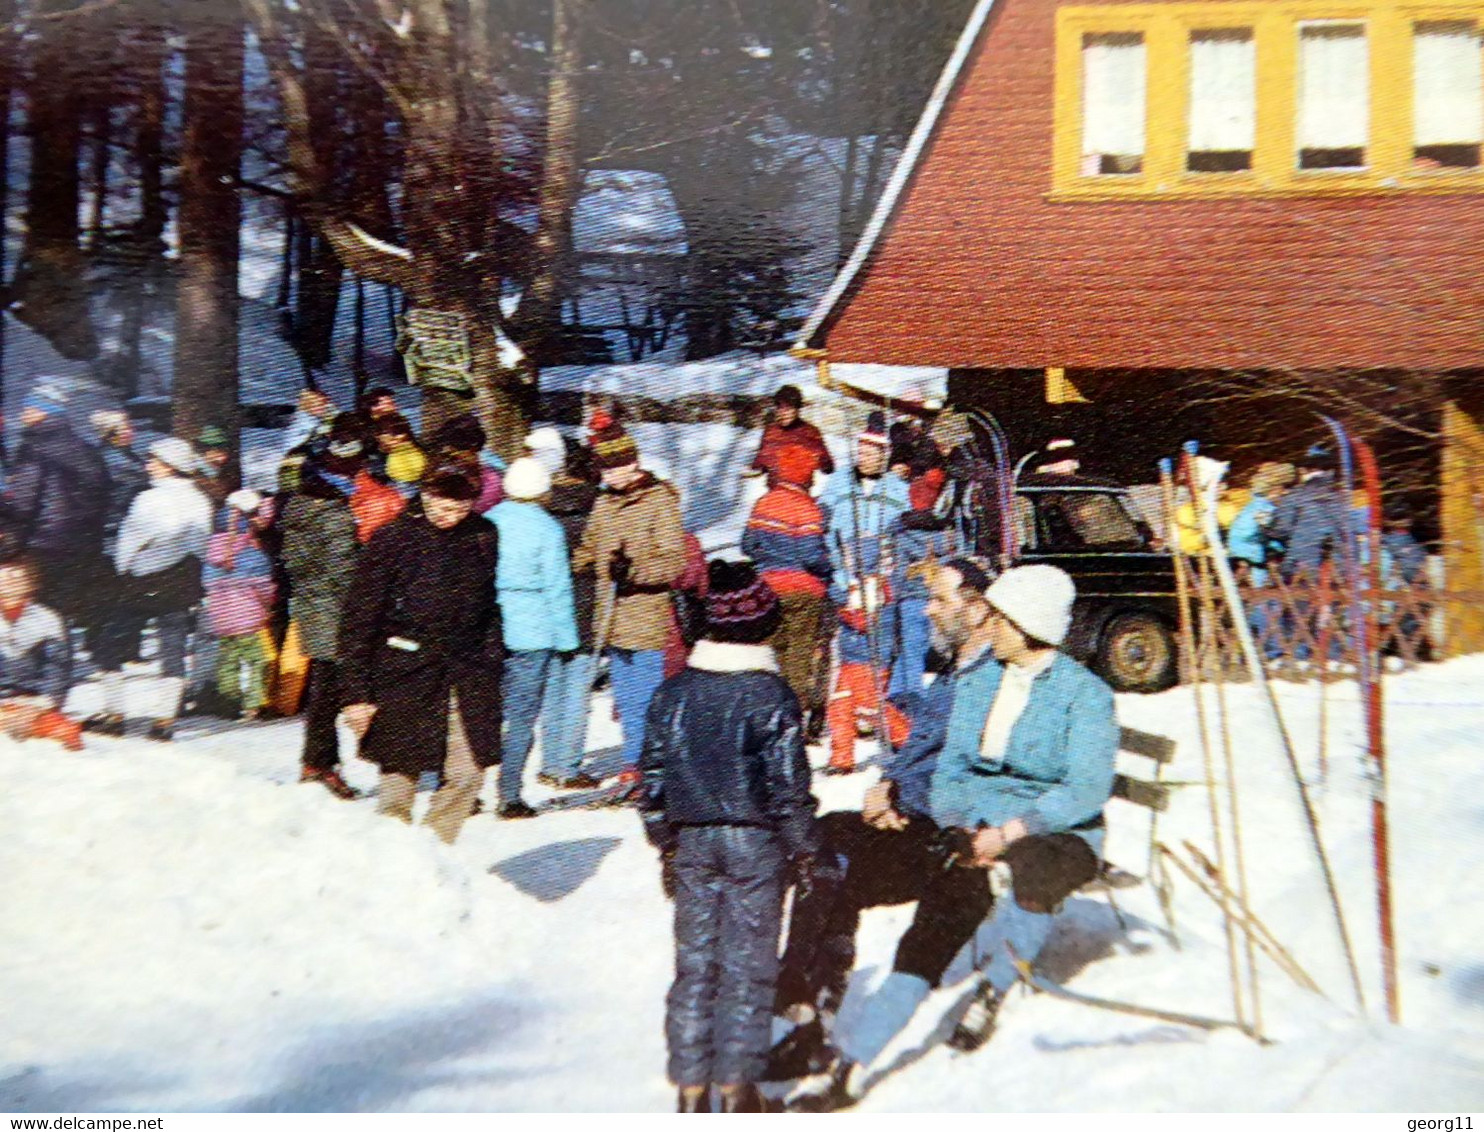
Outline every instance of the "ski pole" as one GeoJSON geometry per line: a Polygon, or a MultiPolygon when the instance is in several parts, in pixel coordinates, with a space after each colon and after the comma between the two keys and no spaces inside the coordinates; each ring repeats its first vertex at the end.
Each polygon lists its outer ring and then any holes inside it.
{"type": "MultiPolygon", "coordinates": [[[[1200,653],[1193,651],[1192,678],[1192,693],[1196,709],[1202,750],[1204,771],[1213,840],[1223,867],[1225,863],[1225,844],[1220,804],[1218,800],[1215,761],[1212,746],[1211,730],[1202,688],[1204,667],[1200,653]]],[[[1229,902],[1223,900],[1222,909],[1234,1016],[1245,1028],[1246,1020],[1237,951],[1237,941],[1229,902]]],[[[1189,491],[1189,471],[1190,455],[1187,451],[1181,458],[1181,476],[1189,491]]],[[[1170,528],[1177,546],[1180,534],[1173,510],[1170,515],[1170,528]]],[[[1197,504],[1195,493],[1191,491],[1191,504],[1193,511],[1197,504]]],[[[1187,632],[1192,631],[1187,617],[1187,632]]]]}
{"type": "MultiPolygon", "coordinates": [[[[1238,905],[1238,921],[1270,959],[1302,988],[1323,996],[1323,991],[1276,939],[1262,921],[1249,908],[1238,905]]],[[[1233,894],[1213,875],[1211,879],[1204,878],[1167,846],[1160,844],[1158,848],[1161,854],[1176,866],[1198,889],[1220,907],[1224,893],[1229,900],[1233,894]]],[[[1187,841],[1187,848],[1196,853],[1187,841]]],[[[1214,866],[1207,870],[1214,874],[1214,866]]]]}
{"type": "MultiPolygon", "coordinates": [[[[1222,552],[1217,516],[1217,507],[1223,475],[1214,475],[1203,496],[1196,472],[1196,444],[1189,441],[1183,466],[1193,505],[1193,515],[1206,543],[1206,552],[1201,561],[1202,582],[1201,586],[1202,618],[1213,643],[1217,664],[1222,665],[1219,638],[1221,615],[1216,603],[1212,575],[1214,558],[1222,552]]],[[[1232,855],[1236,868],[1238,901],[1243,907],[1249,903],[1237,780],[1234,765],[1223,671],[1216,682],[1218,728],[1227,785],[1227,800],[1232,855]]],[[[1261,998],[1253,945],[1249,934],[1244,936],[1244,949],[1251,1002],[1254,1033],[1260,1038],[1262,1033],[1261,998]]],[[[1244,616],[1239,606],[1237,616],[1244,616]]]]}
{"type": "Polygon", "coordinates": [[[598,676],[598,666],[609,636],[615,616],[618,585],[616,581],[610,580],[608,584],[607,601],[598,630],[594,635],[594,646],[592,652],[594,666],[592,683],[596,684],[598,676]]]}

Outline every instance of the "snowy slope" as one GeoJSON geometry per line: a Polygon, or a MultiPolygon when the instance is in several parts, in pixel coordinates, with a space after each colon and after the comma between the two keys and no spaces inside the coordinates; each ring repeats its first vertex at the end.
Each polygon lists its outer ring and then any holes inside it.
{"type": "MultiPolygon", "coordinates": [[[[667,1110],[661,1022],[672,949],[653,856],[631,811],[557,812],[521,824],[474,817],[456,847],[375,817],[371,801],[338,804],[316,788],[295,785],[299,724],[286,722],[204,731],[167,749],[138,740],[92,740],[81,755],[0,740],[0,999],[0,1110],[667,1110]]],[[[1484,966],[1477,941],[1484,915],[1470,893],[1484,776],[1475,738],[1484,725],[1484,659],[1471,657],[1390,681],[1393,796],[1404,1029],[1348,1017],[1262,966],[1265,1021],[1273,1046],[1017,994],[990,1046],[969,1058],[923,1046],[961,991],[968,958],[884,1062],[905,1065],[873,1090],[864,1107],[881,1110],[1467,1110],[1484,1102],[1484,966]]],[[[1087,992],[1220,1016],[1230,1010],[1219,923],[1202,895],[1176,881],[1177,952],[1147,887],[1118,893],[1131,930],[1124,935],[1101,895],[1069,901],[1042,966],[1087,992]]],[[[1353,690],[1331,690],[1332,765],[1320,807],[1368,981],[1375,978],[1365,786],[1356,766],[1353,690]]],[[[1119,700],[1123,722],[1175,736],[1182,745],[1171,779],[1202,777],[1188,689],[1119,700]]],[[[884,971],[910,908],[868,912],[846,1022],[884,971]]],[[[1183,787],[1161,825],[1161,840],[1208,842],[1201,791],[1183,787]]],[[[1109,857],[1140,872],[1147,829],[1143,813],[1113,805],[1109,857]]],[[[1261,799],[1243,799],[1253,880],[1281,886],[1286,863],[1264,854],[1261,799]]],[[[1313,750],[1314,688],[1283,690],[1301,750],[1313,750]]],[[[853,804],[870,773],[818,782],[828,809],[853,804]]],[[[600,700],[589,747],[609,749],[616,733],[600,700]]],[[[1249,691],[1230,689],[1238,735],[1249,691]]],[[[369,787],[374,770],[353,760],[351,777],[369,787]]],[[[1302,938],[1284,937],[1303,962],[1302,938]]]]}

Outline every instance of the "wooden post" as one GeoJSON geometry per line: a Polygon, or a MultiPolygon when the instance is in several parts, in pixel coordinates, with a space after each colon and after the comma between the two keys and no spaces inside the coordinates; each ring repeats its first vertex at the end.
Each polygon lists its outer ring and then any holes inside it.
{"type": "Polygon", "coordinates": [[[1443,442],[1441,480],[1441,518],[1446,585],[1450,594],[1467,594],[1471,600],[1448,600],[1444,655],[1450,657],[1484,651],[1484,604],[1474,598],[1484,589],[1484,418],[1475,405],[1465,406],[1456,400],[1448,400],[1443,405],[1443,442]]]}

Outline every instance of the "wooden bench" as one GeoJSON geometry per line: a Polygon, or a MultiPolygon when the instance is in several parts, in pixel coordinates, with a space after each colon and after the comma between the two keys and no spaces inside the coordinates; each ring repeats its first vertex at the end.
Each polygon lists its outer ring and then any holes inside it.
{"type": "Polygon", "coordinates": [[[1127,923],[1113,896],[1114,889],[1132,887],[1147,881],[1152,884],[1173,938],[1174,926],[1169,886],[1163,872],[1157,848],[1158,816],[1167,811],[1176,784],[1164,780],[1164,770],[1176,757],[1176,742],[1168,737],[1125,726],[1120,729],[1119,753],[1147,759],[1152,769],[1146,778],[1122,771],[1115,772],[1112,796],[1146,810],[1149,815],[1148,845],[1143,877],[1137,877],[1103,860],[1099,878],[1086,887],[1104,892],[1122,928],[1127,931],[1127,923]]]}

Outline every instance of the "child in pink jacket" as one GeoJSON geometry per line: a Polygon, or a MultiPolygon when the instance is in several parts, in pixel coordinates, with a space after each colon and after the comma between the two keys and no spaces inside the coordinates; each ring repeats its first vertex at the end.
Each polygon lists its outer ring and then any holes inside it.
{"type": "Polygon", "coordinates": [[[257,492],[241,489],[228,497],[226,529],[210,538],[203,575],[209,630],[219,641],[216,672],[217,691],[225,698],[241,702],[241,718],[254,720],[267,700],[265,674],[268,660],[261,633],[268,623],[275,593],[271,563],[259,544],[253,521],[264,501],[257,492]]]}

